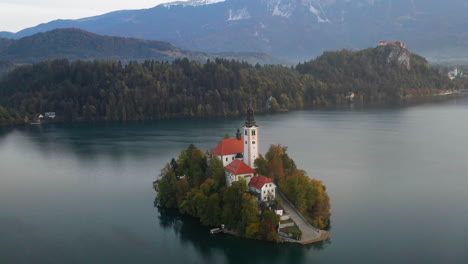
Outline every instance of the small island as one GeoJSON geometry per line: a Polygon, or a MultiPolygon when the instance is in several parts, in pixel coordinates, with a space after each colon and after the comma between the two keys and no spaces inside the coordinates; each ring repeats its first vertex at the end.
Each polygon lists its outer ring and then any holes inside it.
{"type": "Polygon", "coordinates": [[[177,160],[173,158],[162,170],[158,180],[152,184],[157,192],[156,204],[163,208],[173,208],[199,219],[201,224],[212,227],[221,227],[211,231],[233,234],[245,238],[276,242],[287,242],[309,244],[326,240],[329,232],[322,230],[329,226],[330,212],[329,198],[324,185],[319,181],[309,178],[305,171],[298,169],[287,153],[287,147],[272,144],[264,157],[259,152],[259,142],[260,138],[259,127],[255,122],[253,108],[249,106],[242,133],[238,128],[235,138],[226,137],[211,151],[204,152],[192,145],[182,151],[177,160]]]}

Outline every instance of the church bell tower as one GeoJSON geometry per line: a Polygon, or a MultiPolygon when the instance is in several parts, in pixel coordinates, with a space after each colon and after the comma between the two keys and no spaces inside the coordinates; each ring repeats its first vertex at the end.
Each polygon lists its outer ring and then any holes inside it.
{"type": "Polygon", "coordinates": [[[244,154],[243,161],[248,165],[254,169],[254,161],[258,158],[259,142],[259,130],[254,119],[254,114],[251,104],[247,111],[247,115],[243,129],[244,131],[244,154]]]}

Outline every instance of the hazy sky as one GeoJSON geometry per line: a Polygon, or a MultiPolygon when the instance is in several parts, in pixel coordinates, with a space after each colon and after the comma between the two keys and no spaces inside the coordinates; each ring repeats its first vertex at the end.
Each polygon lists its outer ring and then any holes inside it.
{"type": "Polygon", "coordinates": [[[117,10],[128,9],[136,9],[149,8],[165,2],[172,2],[175,0],[72,0],[0,0],[0,31],[5,31],[16,32],[25,28],[30,27],[57,19],[73,19],[97,15],[117,10]]]}

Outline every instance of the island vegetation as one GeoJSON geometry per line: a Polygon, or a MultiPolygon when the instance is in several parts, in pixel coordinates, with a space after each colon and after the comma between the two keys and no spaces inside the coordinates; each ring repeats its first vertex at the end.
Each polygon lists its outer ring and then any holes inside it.
{"type": "Polygon", "coordinates": [[[152,120],[185,117],[234,116],[241,114],[250,98],[254,98],[253,105],[257,112],[294,110],[324,105],[348,103],[347,93],[351,92],[355,93],[354,104],[398,102],[408,96],[424,96],[436,94],[438,90],[450,90],[458,88],[446,76],[431,68],[426,60],[405,50],[401,52],[410,60],[410,67],[401,63],[398,58],[392,58],[392,47],[380,47],[357,52],[345,50],[334,52],[328,52],[314,60],[300,64],[295,67],[251,65],[247,63],[222,59],[210,60],[204,63],[183,59],[170,62],[148,61],[123,64],[118,61],[82,61],[54,60],[18,67],[0,80],[0,124],[18,124],[27,122],[40,112],[57,112],[57,121],[69,122],[78,121],[107,121],[152,120]]]}
{"type": "MultiPolygon", "coordinates": [[[[218,226],[225,225],[226,229],[230,230],[241,237],[269,241],[280,241],[277,235],[277,230],[280,218],[274,211],[282,203],[279,199],[265,203],[257,201],[257,197],[249,193],[244,179],[235,182],[228,188],[225,183],[225,174],[222,162],[214,154],[207,158],[206,154],[191,144],[186,150],[182,151],[177,159],[173,159],[164,168],[155,184],[157,205],[163,208],[172,208],[199,219],[202,224],[208,226],[218,226]]],[[[280,189],[306,217],[309,222],[318,228],[325,228],[329,225],[330,210],[329,199],[323,184],[306,176],[305,172],[296,168],[294,161],[287,154],[287,148],[279,145],[272,145],[265,157],[256,160],[257,169],[278,183],[280,189]]],[[[299,231],[291,230],[292,233],[299,231]]]]}

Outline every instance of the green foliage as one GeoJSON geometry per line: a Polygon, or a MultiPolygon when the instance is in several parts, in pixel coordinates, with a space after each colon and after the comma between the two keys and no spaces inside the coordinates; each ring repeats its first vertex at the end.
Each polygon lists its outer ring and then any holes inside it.
{"type": "Polygon", "coordinates": [[[239,181],[235,182],[229,187],[226,188],[223,195],[223,205],[222,220],[225,225],[230,228],[237,229],[241,220],[241,215],[240,213],[242,209],[242,202],[241,204],[243,194],[247,191],[246,181],[242,178],[239,181]]]}
{"type": "Polygon", "coordinates": [[[213,180],[214,181],[213,186],[213,187],[215,191],[219,191],[221,187],[225,186],[225,181],[226,181],[224,168],[223,163],[217,156],[217,155],[213,153],[210,158],[209,161],[209,166],[207,169],[206,174],[207,172],[207,177],[213,180]]]}
{"type": "Polygon", "coordinates": [[[222,211],[221,206],[221,200],[218,193],[213,193],[209,198],[207,203],[205,215],[201,217],[201,222],[206,225],[213,226],[219,226],[221,222],[221,215],[222,211]]]}
{"type": "Polygon", "coordinates": [[[265,111],[263,107],[271,96],[270,110],[274,111],[299,109],[319,105],[348,103],[344,97],[347,92],[352,91],[356,93],[355,102],[389,102],[398,100],[403,96],[422,96],[432,94],[438,89],[453,89],[454,85],[446,76],[431,68],[423,58],[411,54],[411,66],[410,70],[396,63],[387,63],[385,54],[381,54],[378,49],[369,49],[357,52],[348,51],[327,52],[315,60],[303,63],[294,68],[279,66],[254,66],[241,62],[218,59],[203,64],[185,59],[171,62],[146,61],[142,63],[132,62],[125,65],[115,61],[98,61],[88,62],[80,61],[54,60],[17,67],[0,81],[0,105],[7,109],[13,109],[18,113],[14,115],[15,122],[21,122],[24,117],[30,117],[41,112],[52,111],[57,113],[57,120],[62,121],[93,120],[102,121],[150,120],[185,117],[228,116],[238,115],[246,110],[249,98],[254,98],[254,106],[258,112],[265,111]]]}
{"type": "Polygon", "coordinates": [[[13,118],[10,113],[6,109],[1,106],[0,107],[0,124],[7,124],[11,122],[13,118]]]}
{"type": "Polygon", "coordinates": [[[179,175],[181,176],[185,175],[191,187],[197,187],[201,185],[205,181],[206,177],[206,171],[208,166],[205,154],[204,152],[198,149],[192,144],[188,148],[187,150],[182,151],[177,162],[179,171],[183,175],[179,175]]]}
{"type": "Polygon", "coordinates": [[[287,153],[287,147],[279,145],[271,145],[268,151],[265,156],[266,156],[266,162],[259,159],[259,164],[265,167],[260,170],[265,170],[268,177],[273,179],[277,181],[283,178],[291,172],[296,170],[296,166],[294,162],[287,153]]]}
{"type": "Polygon", "coordinates": [[[241,219],[239,229],[242,235],[248,238],[254,239],[258,237],[258,230],[259,222],[260,224],[258,214],[259,210],[256,197],[246,193],[244,193],[241,201],[242,205],[241,214],[241,219]]]}
{"type": "Polygon", "coordinates": [[[259,156],[254,162],[255,169],[258,174],[263,175],[267,175],[268,173],[268,168],[267,170],[268,163],[266,159],[260,154],[259,155],[259,156]]]}
{"type": "Polygon", "coordinates": [[[291,102],[288,96],[289,95],[287,95],[283,93],[283,94],[280,95],[280,100],[281,108],[287,110],[288,110],[291,105],[291,102]]]}
{"type": "Polygon", "coordinates": [[[356,102],[376,103],[397,102],[408,94],[418,96],[433,95],[437,89],[449,90],[455,88],[445,75],[441,74],[435,69],[430,67],[425,59],[415,54],[411,54],[406,50],[393,46],[371,48],[357,52],[348,50],[332,52],[326,52],[315,60],[299,64],[296,68],[300,73],[313,75],[316,79],[318,86],[313,95],[316,104],[345,103],[343,96],[351,90],[357,94],[356,102]],[[390,54],[395,54],[409,57],[410,63],[409,69],[390,54]]]}
{"type": "MultiPolygon", "coordinates": [[[[204,153],[191,144],[186,150],[182,151],[177,160],[173,159],[164,168],[156,185],[157,197],[160,206],[167,208],[178,208],[180,212],[199,218],[202,224],[210,226],[219,226],[223,224],[228,228],[237,231],[242,237],[272,241],[277,241],[276,227],[279,222],[279,216],[266,208],[262,208],[263,212],[259,215],[260,209],[256,197],[246,193],[247,189],[246,181],[242,178],[229,187],[225,187],[225,177],[222,162],[214,154],[207,163],[204,153]]],[[[261,156],[255,162],[258,171],[263,171],[267,175],[274,176],[281,190],[314,226],[322,229],[328,225],[330,214],[329,199],[324,186],[318,181],[308,178],[304,171],[297,169],[294,162],[287,153],[287,148],[280,145],[272,145],[266,155],[266,159],[261,156]],[[281,173],[273,171],[278,169],[281,173]]]]}
{"type": "Polygon", "coordinates": [[[277,215],[272,211],[264,211],[262,214],[261,218],[260,229],[260,238],[267,241],[277,241],[277,234],[276,229],[280,219],[278,215],[277,215]]]}
{"type": "Polygon", "coordinates": [[[305,217],[313,225],[318,228],[323,228],[327,227],[329,223],[330,211],[329,198],[326,192],[325,186],[320,182],[309,178],[304,171],[297,168],[294,162],[287,153],[287,148],[280,145],[271,145],[266,155],[266,159],[259,157],[254,163],[259,170],[266,171],[265,175],[274,179],[283,193],[305,217]]]}
{"type": "Polygon", "coordinates": [[[271,97],[270,105],[270,109],[272,112],[276,112],[280,110],[280,106],[278,102],[275,97],[271,97]]]}
{"type": "Polygon", "coordinates": [[[293,226],[291,227],[286,227],[279,230],[282,232],[292,234],[292,238],[296,240],[300,240],[302,237],[302,232],[297,226],[293,226]]]}
{"type": "Polygon", "coordinates": [[[167,208],[177,208],[178,205],[177,200],[177,190],[176,192],[177,180],[174,171],[170,167],[168,163],[162,171],[161,170],[160,178],[157,182],[156,188],[157,194],[157,199],[160,205],[167,208]]]}

